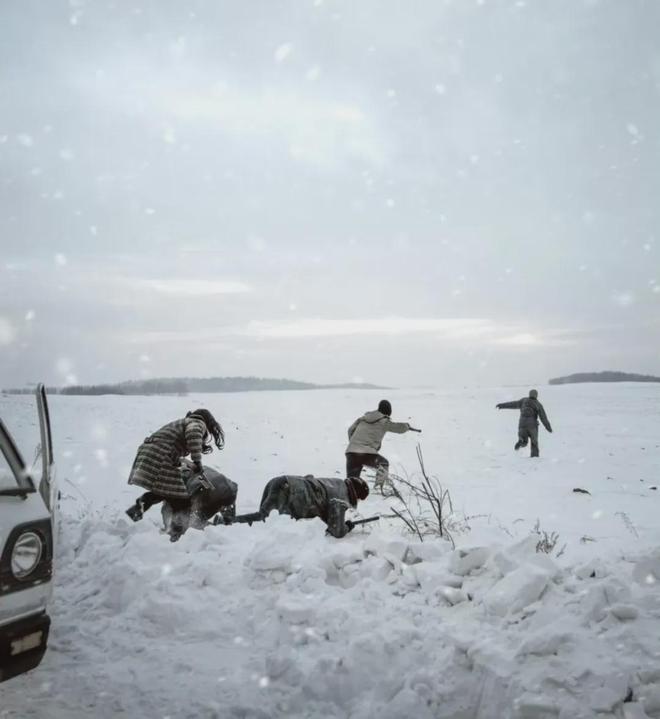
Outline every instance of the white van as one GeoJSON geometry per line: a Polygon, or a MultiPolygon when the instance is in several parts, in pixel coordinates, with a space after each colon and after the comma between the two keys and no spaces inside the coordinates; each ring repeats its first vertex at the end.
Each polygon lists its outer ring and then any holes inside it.
{"type": "Polygon", "coordinates": [[[40,384],[35,392],[40,430],[40,478],[33,477],[1,417],[0,422],[0,682],[36,667],[40,662],[46,650],[50,624],[47,607],[51,595],[55,531],[54,515],[57,504],[50,423],[45,388],[40,384]]]}

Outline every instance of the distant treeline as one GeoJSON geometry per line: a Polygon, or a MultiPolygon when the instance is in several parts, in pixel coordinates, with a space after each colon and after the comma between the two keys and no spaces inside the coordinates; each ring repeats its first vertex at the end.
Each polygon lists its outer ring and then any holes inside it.
{"type": "Polygon", "coordinates": [[[630,373],[611,371],[601,371],[603,372],[582,373],[578,373],[563,377],[555,378],[549,380],[549,385],[556,385],[577,383],[600,382],[660,382],[660,377],[630,373]]]}
{"type": "MultiPolygon", "coordinates": [[[[211,377],[209,378],[163,378],[139,380],[132,380],[114,384],[82,385],[72,385],[64,387],[51,387],[47,389],[49,394],[76,395],[182,395],[190,393],[220,393],[254,391],[306,390],[337,388],[370,389],[387,389],[366,383],[353,383],[329,385],[322,385],[292,380],[249,377],[211,377]]],[[[2,390],[9,394],[24,394],[34,392],[32,388],[2,390]]]]}

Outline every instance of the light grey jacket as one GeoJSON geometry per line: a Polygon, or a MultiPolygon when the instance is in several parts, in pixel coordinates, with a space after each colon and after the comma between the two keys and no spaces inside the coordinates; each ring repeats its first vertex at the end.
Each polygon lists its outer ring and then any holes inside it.
{"type": "Polygon", "coordinates": [[[368,412],[354,422],[348,430],[349,443],[345,452],[372,454],[377,454],[380,449],[385,432],[404,433],[410,429],[409,423],[394,422],[387,416],[377,410],[368,412]]]}

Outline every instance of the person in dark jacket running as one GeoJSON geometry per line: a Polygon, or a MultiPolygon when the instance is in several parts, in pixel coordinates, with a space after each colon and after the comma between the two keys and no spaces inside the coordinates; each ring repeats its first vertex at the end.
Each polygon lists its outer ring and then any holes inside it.
{"type": "Polygon", "coordinates": [[[194,486],[194,491],[210,487],[203,476],[202,455],[212,452],[210,437],[218,449],[224,448],[224,431],[208,409],[199,409],[187,413],[185,417],[166,424],[143,441],[138,450],[127,482],[147,489],[126,512],[133,521],[139,521],[150,507],[167,499],[175,514],[175,527],[181,524],[176,518],[179,513],[185,514],[190,508],[191,493],[181,460],[189,454],[198,480],[194,486]]]}
{"type": "Polygon", "coordinates": [[[528,440],[531,441],[530,457],[539,457],[538,432],[538,422],[539,418],[547,431],[551,433],[553,431],[542,404],[538,400],[538,393],[536,389],[529,390],[529,396],[516,401],[501,403],[496,405],[496,409],[520,409],[520,414],[518,432],[518,440],[515,445],[514,449],[517,450],[527,446],[528,440]]]}
{"type": "Polygon", "coordinates": [[[379,453],[384,436],[387,432],[404,433],[412,429],[408,423],[391,422],[392,407],[388,400],[381,400],[377,410],[368,412],[359,418],[349,427],[348,432],[349,443],[345,451],[346,461],[346,477],[360,477],[364,466],[368,466],[376,469],[376,477],[374,487],[382,489],[388,478],[389,468],[389,461],[379,453]]]}
{"type": "Polygon", "coordinates": [[[234,522],[251,524],[255,521],[264,521],[273,509],[297,519],[320,517],[326,524],[328,533],[338,538],[345,536],[353,528],[350,520],[345,520],[346,509],[357,507],[358,501],[366,499],[369,493],[369,488],[366,482],[359,478],[340,479],[336,478],[316,478],[311,475],[301,476],[284,475],[271,479],[265,486],[258,512],[236,516],[233,521],[225,521],[226,525],[234,522]]]}

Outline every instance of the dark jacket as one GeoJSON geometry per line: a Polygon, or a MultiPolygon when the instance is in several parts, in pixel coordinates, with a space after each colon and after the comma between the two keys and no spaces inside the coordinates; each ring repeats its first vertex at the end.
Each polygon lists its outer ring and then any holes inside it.
{"type": "Polygon", "coordinates": [[[145,439],[138,449],[130,474],[128,482],[167,498],[180,499],[188,498],[189,494],[181,473],[180,460],[190,454],[193,462],[201,464],[203,440],[207,433],[206,426],[202,420],[192,417],[186,417],[167,424],[145,439]]]}
{"type": "Polygon", "coordinates": [[[213,486],[209,489],[200,488],[201,482],[192,463],[188,460],[182,460],[182,474],[189,493],[192,497],[191,502],[191,514],[203,524],[219,512],[222,512],[223,516],[234,514],[238,488],[237,484],[223,474],[208,466],[203,467],[204,479],[213,486]]]}
{"type": "Polygon", "coordinates": [[[328,525],[328,531],[335,536],[341,537],[349,531],[344,520],[345,510],[354,505],[350,497],[346,480],[335,478],[318,478],[308,475],[304,477],[284,475],[270,480],[265,487],[260,507],[260,513],[264,518],[275,508],[279,513],[289,515],[296,519],[319,517],[328,525]]]}
{"type": "Polygon", "coordinates": [[[539,419],[548,432],[552,432],[552,428],[542,405],[536,398],[530,397],[525,397],[519,400],[497,404],[498,409],[520,409],[519,427],[523,427],[531,425],[538,426],[539,419]]]}

